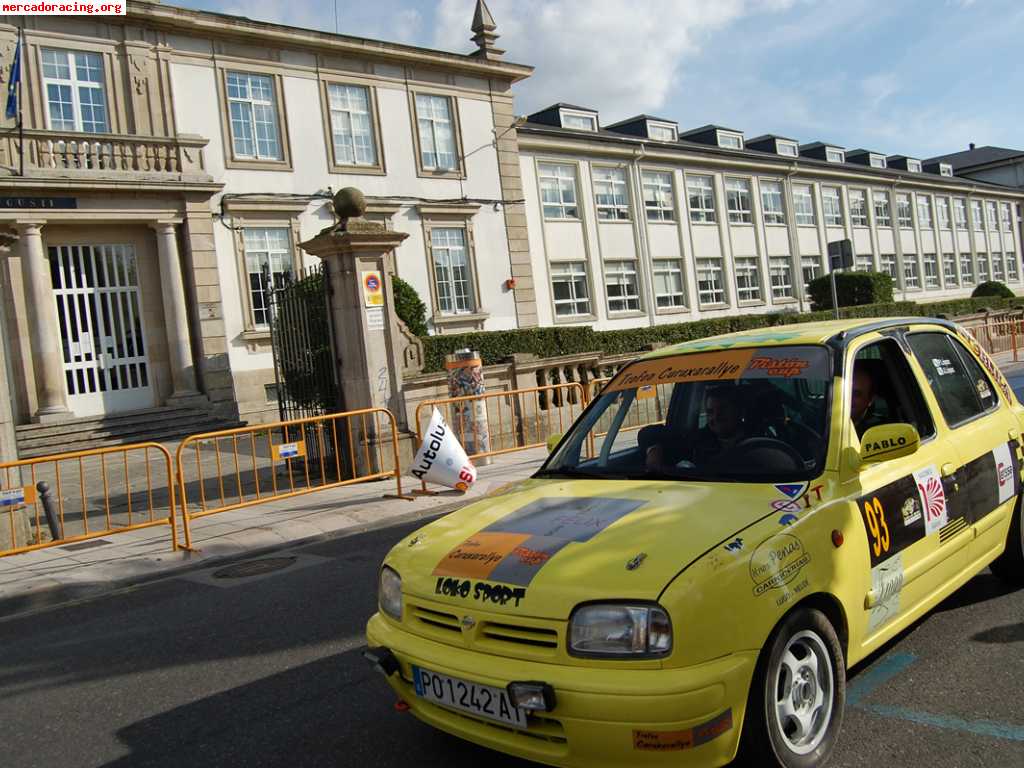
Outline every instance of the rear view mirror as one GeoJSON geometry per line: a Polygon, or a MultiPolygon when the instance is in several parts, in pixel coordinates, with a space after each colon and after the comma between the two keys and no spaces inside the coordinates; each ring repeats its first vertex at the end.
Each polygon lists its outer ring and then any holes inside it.
{"type": "Polygon", "coordinates": [[[919,434],[914,426],[906,423],[892,423],[873,427],[867,430],[861,438],[860,466],[877,463],[911,455],[918,450],[920,442],[919,434]]]}
{"type": "Polygon", "coordinates": [[[562,438],[562,433],[556,433],[548,437],[546,443],[547,449],[549,454],[553,452],[562,438]]]}

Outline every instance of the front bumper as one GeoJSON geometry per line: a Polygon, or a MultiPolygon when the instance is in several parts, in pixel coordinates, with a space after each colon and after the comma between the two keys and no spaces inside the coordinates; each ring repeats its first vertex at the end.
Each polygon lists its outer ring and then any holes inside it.
{"type": "Polygon", "coordinates": [[[727,765],[735,756],[749,688],[757,658],[757,652],[736,653],[701,665],[675,669],[616,669],[561,665],[509,658],[453,647],[409,633],[376,613],[367,624],[368,646],[388,648],[399,662],[399,673],[388,676],[388,682],[417,718],[432,726],[488,748],[549,765],[606,768],[637,765],[706,766],[727,765]],[[514,680],[540,680],[554,686],[558,701],[554,711],[531,715],[528,730],[521,731],[435,705],[416,696],[412,681],[412,665],[501,688],[514,680]]]}

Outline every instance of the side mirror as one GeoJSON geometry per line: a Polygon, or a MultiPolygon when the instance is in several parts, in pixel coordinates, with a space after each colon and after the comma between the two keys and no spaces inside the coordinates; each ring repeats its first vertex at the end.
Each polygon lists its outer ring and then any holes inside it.
{"type": "Polygon", "coordinates": [[[920,438],[916,428],[912,425],[904,423],[892,423],[873,427],[867,430],[861,439],[860,463],[862,467],[869,464],[882,462],[911,455],[918,450],[920,443],[920,438]]]}
{"type": "Polygon", "coordinates": [[[549,454],[553,452],[563,437],[563,433],[556,433],[548,437],[546,443],[547,449],[549,454]]]}

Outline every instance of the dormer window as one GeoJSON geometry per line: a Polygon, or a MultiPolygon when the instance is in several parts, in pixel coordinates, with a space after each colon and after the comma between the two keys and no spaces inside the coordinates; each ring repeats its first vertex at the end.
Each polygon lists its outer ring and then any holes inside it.
{"type": "Polygon", "coordinates": [[[653,140],[673,142],[678,140],[678,133],[677,129],[674,125],[667,123],[648,121],[647,126],[648,137],[653,140]]]}
{"type": "Polygon", "coordinates": [[[597,116],[592,113],[562,109],[560,112],[561,124],[563,128],[596,132],[597,130],[597,116]]]}
{"type": "Polygon", "coordinates": [[[717,133],[718,146],[723,148],[736,149],[743,149],[743,139],[742,134],[718,130],[717,133]]]}
{"type": "Polygon", "coordinates": [[[828,148],[826,151],[826,161],[833,163],[845,163],[845,152],[840,149],[828,148]]]}
{"type": "Polygon", "coordinates": [[[951,165],[943,163],[940,163],[939,168],[939,172],[941,176],[949,177],[953,177],[953,170],[951,165]]]}
{"type": "Polygon", "coordinates": [[[799,152],[797,143],[783,140],[777,140],[776,143],[777,153],[782,156],[795,157],[799,157],[799,152]]]}
{"type": "Polygon", "coordinates": [[[907,159],[907,171],[914,173],[920,173],[922,170],[922,166],[920,161],[911,159],[907,159]]]}
{"type": "Polygon", "coordinates": [[[869,157],[869,162],[871,167],[876,168],[883,169],[887,168],[887,163],[886,158],[882,155],[875,154],[871,153],[869,157]]]}

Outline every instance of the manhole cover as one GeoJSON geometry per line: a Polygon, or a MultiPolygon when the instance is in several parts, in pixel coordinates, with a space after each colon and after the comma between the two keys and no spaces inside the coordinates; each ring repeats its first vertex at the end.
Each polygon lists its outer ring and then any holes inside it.
{"type": "Polygon", "coordinates": [[[269,558],[247,561],[239,563],[219,569],[212,574],[213,578],[220,579],[237,579],[263,575],[287,568],[296,562],[298,558],[294,556],[285,557],[269,558]]]}

